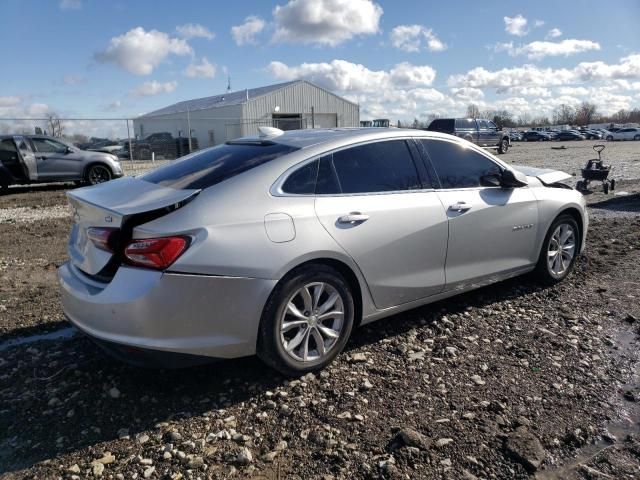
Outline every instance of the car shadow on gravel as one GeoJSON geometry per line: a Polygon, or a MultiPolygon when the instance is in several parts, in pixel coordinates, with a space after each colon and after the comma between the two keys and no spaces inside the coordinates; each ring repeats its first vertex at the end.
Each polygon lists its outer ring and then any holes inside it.
{"type": "MultiPolygon", "coordinates": [[[[100,443],[151,431],[161,435],[167,426],[157,429],[160,422],[171,422],[188,418],[194,421],[207,422],[207,412],[252,401],[285,383],[286,379],[265,366],[255,357],[232,360],[179,370],[157,370],[132,367],[110,358],[81,333],[69,339],[21,345],[4,351],[0,363],[0,424],[0,472],[18,470],[65,453],[89,448],[92,454],[100,454],[100,443]]],[[[448,314],[464,312],[467,307],[483,307],[544,289],[524,276],[403,313],[356,330],[338,361],[347,361],[351,351],[404,333],[448,314]]],[[[25,334],[33,330],[27,327],[25,334]]]]}
{"type": "Polygon", "coordinates": [[[614,196],[598,202],[590,203],[589,207],[594,209],[623,212],[640,212],[640,193],[634,193],[634,194],[614,196]]]}
{"type": "Polygon", "coordinates": [[[39,185],[37,184],[25,185],[11,186],[3,195],[22,194],[41,192],[47,192],[64,190],[68,190],[76,186],[72,183],[54,183],[50,184],[43,184],[39,185]]]}

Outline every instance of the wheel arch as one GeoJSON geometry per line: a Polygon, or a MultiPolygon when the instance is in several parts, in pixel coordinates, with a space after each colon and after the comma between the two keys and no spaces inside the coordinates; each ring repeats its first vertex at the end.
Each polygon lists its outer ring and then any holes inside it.
{"type": "MultiPolygon", "coordinates": [[[[280,284],[285,281],[297,270],[315,265],[323,265],[332,268],[341,274],[350,288],[353,296],[354,304],[354,326],[360,325],[363,316],[364,308],[364,295],[363,288],[366,289],[367,285],[362,285],[361,280],[352,267],[343,261],[335,258],[327,257],[318,257],[305,260],[288,269],[273,288],[269,298],[280,284]]],[[[264,309],[269,302],[267,300],[264,309]]]]}
{"type": "Polygon", "coordinates": [[[563,209],[555,216],[551,223],[552,224],[558,218],[562,215],[568,215],[572,217],[576,222],[578,226],[579,241],[580,247],[579,252],[583,252],[585,238],[584,233],[584,218],[582,214],[578,208],[572,206],[563,209]]]}

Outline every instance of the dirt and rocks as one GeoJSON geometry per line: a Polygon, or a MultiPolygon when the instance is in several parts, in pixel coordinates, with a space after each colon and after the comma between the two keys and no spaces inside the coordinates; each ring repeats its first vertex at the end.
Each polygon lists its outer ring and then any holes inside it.
{"type": "Polygon", "coordinates": [[[281,378],[253,357],[178,371],[137,369],[108,358],[86,338],[69,330],[60,313],[55,276],[56,266],[63,261],[70,219],[45,217],[65,203],[64,188],[31,189],[0,197],[0,211],[23,206],[40,212],[44,217],[27,223],[9,213],[0,225],[0,473],[1,479],[33,478],[177,479],[182,478],[355,478],[540,478],[599,479],[640,477],[640,300],[640,181],[619,182],[617,197],[596,192],[588,196],[592,218],[587,249],[570,278],[556,287],[543,287],[524,276],[374,323],[355,331],[345,352],[325,371],[293,380],[281,378]],[[35,335],[54,331],[47,341],[24,342],[35,335]]]}

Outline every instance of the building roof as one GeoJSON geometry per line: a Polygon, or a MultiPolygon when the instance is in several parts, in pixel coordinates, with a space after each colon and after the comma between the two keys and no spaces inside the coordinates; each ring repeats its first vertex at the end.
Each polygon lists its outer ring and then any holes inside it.
{"type": "Polygon", "coordinates": [[[140,116],[139,118],[146,118],[160,116],[168,114],[182,113],[233,105],[245,103],[247,99],[251,100],[294,84],[304,82],[304,80],[295,80],[287,82],[261,87],[236,91],[213,96],[184,101],[162,108],[140,116]]]}

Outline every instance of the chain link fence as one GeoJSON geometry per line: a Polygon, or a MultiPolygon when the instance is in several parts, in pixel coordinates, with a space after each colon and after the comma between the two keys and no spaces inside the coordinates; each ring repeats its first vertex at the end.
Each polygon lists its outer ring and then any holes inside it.
{"type": "Polygon", "coordinates": [[[281,116],[277,118],[248,119],[199,117],[195,112],[190,115],[176,115],[170,118],[162,117],[113,118],[99,119],[50,117],[46,118],[0,118],[0,135],[47,135],[83,150],[105,152],[115,155],[120,159],[124,171],[130,175],[138,174],[176,159],[195,151],[217,145],[244,136],[257,135],[259,126],[273,127],[288,130],[311,128],[314,122],[307,116],[281,116]]]}

